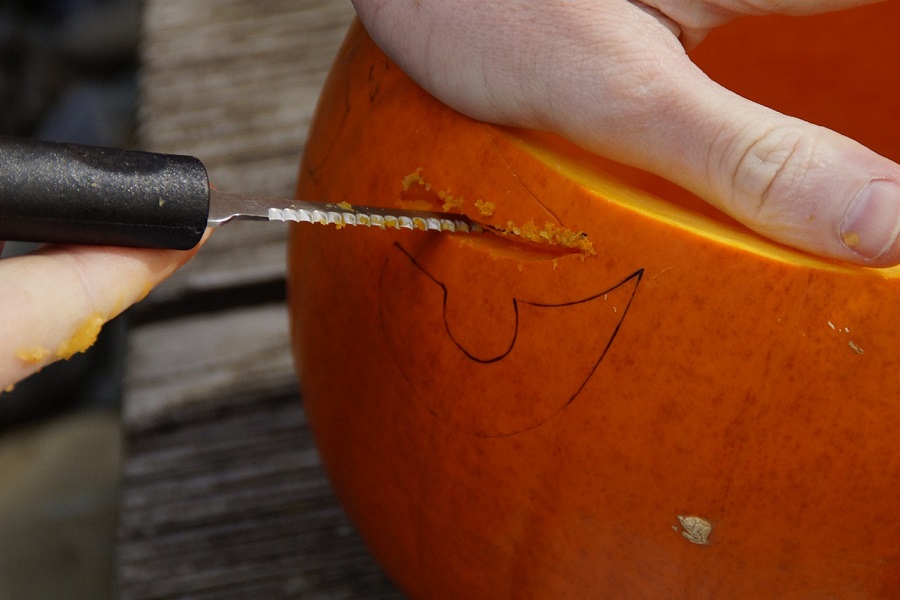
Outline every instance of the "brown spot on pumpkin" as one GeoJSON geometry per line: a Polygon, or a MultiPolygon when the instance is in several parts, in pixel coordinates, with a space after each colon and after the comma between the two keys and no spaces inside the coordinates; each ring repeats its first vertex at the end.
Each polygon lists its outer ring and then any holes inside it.
{"type": "Polygon", "coordinates": [[[710,536],[713,528],[710,522],[700,517],[678,515],[677,518],[683,530],[681,533],[683,537],[692,543],[699,545],[708,545],[710,536]]]}

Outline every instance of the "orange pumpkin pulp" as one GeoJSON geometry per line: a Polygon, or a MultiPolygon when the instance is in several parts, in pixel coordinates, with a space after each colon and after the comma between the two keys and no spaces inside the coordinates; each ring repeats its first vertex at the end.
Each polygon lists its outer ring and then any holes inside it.
{"type": "MultiPolygon", "coordinates": [[[[534,243],[491,234],[467,235],[295,226],[290,245],[290,301],[294,344],[306,410],[335,489],[374,554],[394,580],[413,598],[887,598],[900,596],[900,366],[898,362],[900,270],[875,271],[827,262],[766,242],[678,188],[650,175],[589,155],[552,136],[480,124],[445,107],[411,82],[355,25],[328,79],[302,163],[299,198],[456,210],[498,227],[585,233],[594,253],[572,243],[534,243]]],[[[694,55],[712,77],[748,97],[849,134],[896,161],[900,156],[900,138],[892,124],[898,105],[897,2],[808,19],[769,18],[740,21],[714,33],[694,55]]]]}

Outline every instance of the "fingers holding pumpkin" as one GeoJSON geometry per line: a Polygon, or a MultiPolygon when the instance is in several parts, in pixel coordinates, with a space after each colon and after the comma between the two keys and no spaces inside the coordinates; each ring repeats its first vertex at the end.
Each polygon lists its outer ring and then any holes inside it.
{"type": "Polygon", "coordinates": [[[700,89],[689,114],[672,110],[664,115],[683,126],[677,143],[633,162],[677,182],[756,231],[772,239],[816,254],[872,266],[888,266],[900,262],[900,166],[837,133],[751,103],[726,91],[704,93],[700,89]]]}
{"type": "Polygon", "coordinates": [[[831,0],[817,3],[765,0],[750,3],[727,0],[699,3],[679,0],[627,1],[550,0],[538,3],[522,0],[495,3],[478,0],[435,1],[355,0],[361,18],[377,42],[423,87],[458,110],[485,121],[553,131],[592,151],[657,173],[687,188],[760,233],[782,243],[825,256],[876,267],[900,263],[900,167],[848,138],[745,100],[714,83],[693,64],[684,49],[715,26],[742,14],[823,12],[867,2],[858,0],[831,0]]]}
{"type": "Polygon", "coordinates": [[[54,361],[67,358],[90,347],[105,323],[142,298],[154,287],[195,254],[196,249],[188,252],[90,247],[48,246],[31,254],[0,260],[0,320],[5,326],[0,340],[0,391],[54,361]]]}
{"type": "MultiPolygon", "coordinates": [[[[749,227],[777,241],[820,255],[872,266],[887,266],[900,263],[900,166],[837,133],[747,101],[702,76],[686,56],[680,56],[656,72],[669,86],[659,86],[661,95],[654,103],[661,109],[648,117],[653,126],[634,130],[637,138],[648,138],[651,144],[640,143],[641,153],[610,149],[611,153],[682,184],[749,227]]],[[[713,4],[675,1],[652,2],[683,30],[687,15],[678,7],[705,13],[692,21],[694,31],[729,20],[741,10],[745,14],[779,13],[804,16],[873,2],[866,0],[831,0],[817,3],[764,0],[752,3],[719,0],[713,4]]],[[[628,135],[618,141],[630,142],[628,135]]]]}
{"type": "Polygon", "coordinates": [[[701,156],[695,155],[693,163],[682,173],[664,173],[758,232],[777,241],[820,255],[873,266],[888,266],[900,262],[900,245],[897,240],[900,229],[900,166],[857,143],[832,131],[775,112],[725,92],[717,102],[711,96],[699,108],[706,121],[687,132],[706,153],[701,156]]]}
{"type": "MultiPolygon", "coordinates": [[[[637,31],[651,32],[651,26],[634,13],[635,43],[630,53],[632,69],[638,65],[649,83],[639,88],[647,95],[638,98],[633,108],[619,107],[615,112],[622,117],[623,128],[609,129],[606,116],[596,128],[584,122],[571,129],[565,121],[556,123],[558,130],[586,147],[656,173],[681,184],[751,228],[772,239],[822,256],[873,266],[888,266],[900,263],[900,166],[854,141],[829,130],[755,104],[719,86],[701,73],[686,55],[659,44],[649,44],[637,31]]],[[[747,4],[721,0],[716,3],[655,2],[644,13],[673,22],[682,41],[686,30],[705,35],[704,28],[731,19],[740,8],[748,13],[747,4]],[[705,13],[692,21],[673,8],[684,7],[705,13]]],[[[812,14],[871,2],[856,0],[835,0],[814,4],[760,0],[753,12],[780,12],[788,14],[812,14]]],[[[628,88],[616,90],[628,96],[628,88]]]]}
{"type": "Polygon", "coordinates": [[[649,111],[638,107],[618,112],[622,118],[621,126],[609,127],[605,115],[596,126],[588,119],[580,123],[558,122],[554,129],[590,150],[654,172],[688,189],[757,232],[773,240],[819,255],[869,266],[888,266],[900,263],[900,166],[854,141],[825,128],[780,113],[740,97],[708,79],[685,57],[680,63],[658,71],[653,93],[644,100],[649,111]]]}

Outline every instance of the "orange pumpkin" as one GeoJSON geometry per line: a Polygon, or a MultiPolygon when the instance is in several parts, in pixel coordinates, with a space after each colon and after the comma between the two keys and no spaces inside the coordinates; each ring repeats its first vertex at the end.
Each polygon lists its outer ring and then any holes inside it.
{"type": "MultiPolygon", "coordinates": [[[[764,241],[680,189],[647,174],[591,156],[552,136],[485,125],[452,111],[415,86],[355,24],[329,77],[302,164],[298,196],[322,201],[381,202],[386,206],[443,206],[503,228],[560,229],[586,233],[596,253],[493,235],[455,235],[295,226],[290,245],[290,299],[294,344],[308,416],[335,489],[374,554],[392,578],[413,598],[900,598],[900,303],[900,270],[875,271],[826,262],[764,241]]],[[[713,77],[746,96],[847,133],[895,160],[900,156],[900,136],[896,131],[900,6],[897,2],[810,19],[769,18],[739,21],[717,32],[696,51],[696,59],[713,77]]]]}

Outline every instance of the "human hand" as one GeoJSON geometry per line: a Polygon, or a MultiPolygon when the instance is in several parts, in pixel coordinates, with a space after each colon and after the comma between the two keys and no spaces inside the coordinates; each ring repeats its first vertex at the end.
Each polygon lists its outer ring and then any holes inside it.
{"type": "Polygon", "coordinates": [[[754,0],[714,0],[699,2],[688,0],[563,0],[487,2],[483,0],[352,0],[371,36],[413,79],[445,103],[479,120],[555,132],[591,151],[655,173],[681,185],[763,235],[819,255],[870,266],[887,266],[900,263],[900,166],[841,135],[750,102],[714,83],[692,63],[685,51],[698,44],[711,29],[741,15],[775,13],[798,15],[826,12],[875,2],[871,0],[754,0]]]}
{"type": "Polygon", "coordinates": [[[56,360],[67,358],[86,349],[93,343],[103,324],[142,298],[164,279],[193,256],[197,249],[186,251],[153,250],[99,247],[80,247],[51,245],[27,255],[0,260],[0,323],[4,324],[0,342],[0,391],[56,360]]]}

